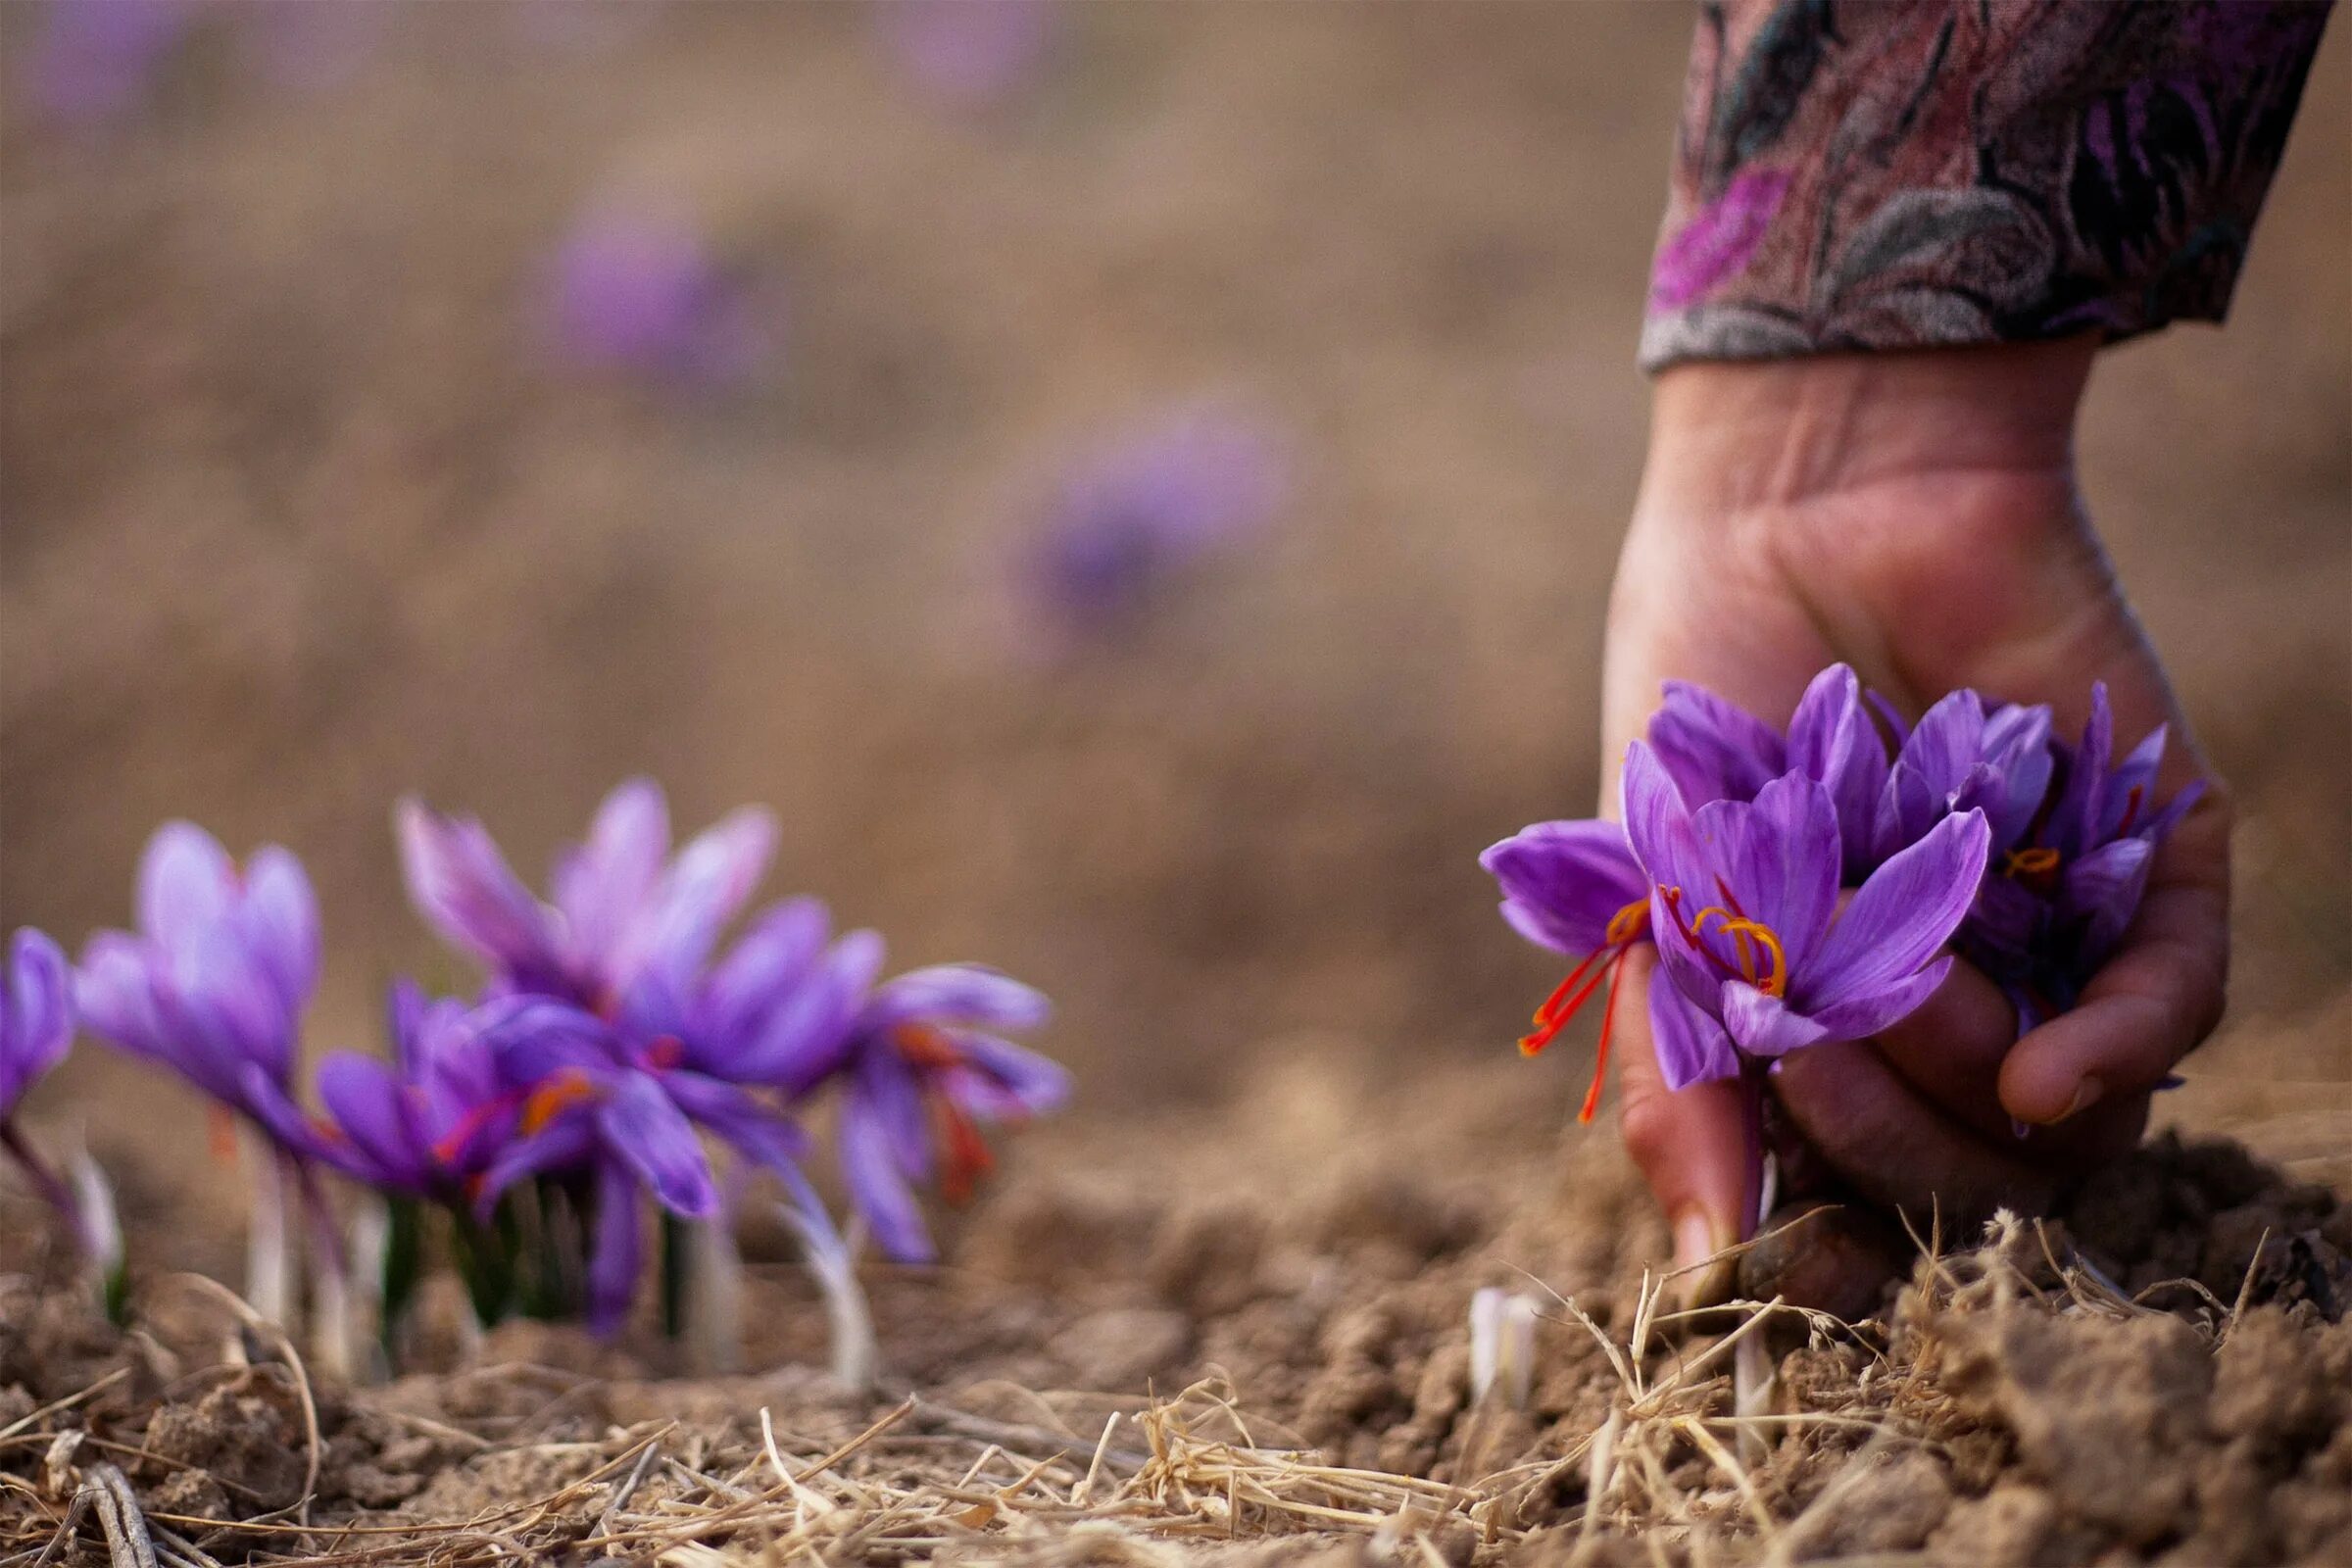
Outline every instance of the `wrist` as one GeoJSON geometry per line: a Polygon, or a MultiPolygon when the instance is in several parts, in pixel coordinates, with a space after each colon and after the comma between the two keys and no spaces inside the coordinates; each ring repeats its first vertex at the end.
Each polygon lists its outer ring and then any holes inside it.
{"type": "Polygon", "coordinates": [[[1657,379],[1642,508],[1691,516],[1748,514],[1924,481],[1972,479],[2072,488],[2074,423],[2096,345],[2085,337],[2061,342],[1817,357],[1764,362],[1698,362],[1671,368],[1657,379]]]}

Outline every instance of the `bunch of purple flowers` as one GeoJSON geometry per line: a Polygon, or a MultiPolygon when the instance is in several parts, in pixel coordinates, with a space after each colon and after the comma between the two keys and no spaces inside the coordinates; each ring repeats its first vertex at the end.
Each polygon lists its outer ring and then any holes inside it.
{"type": "Polygon", "coordinates": [[[824,906],[802,898],[767,906],[722,954],[719,940],[762,878],[776,836],[767,812],[741,809],[671,854],[667,807],[658,787],[640,779],[608,797],[585,843],[560,858],[546,903],[519,882],[480,823],[404,802],[396,816],[408,886],[420,914],[488,972],[477,995],[434,1000],[406,980],[390,991],[391,1058],[338,1052],[318,1065],[319,1117],[299,1104],[301,1020],[320,965],[318,906],[298,860],[266,847],[242,868],[202,829],[172,822],[151,840],[138,877],[138,933],[100,932],[72,977],[47,938],[22,934],[0,1034],[0,1135],[20,1147],[6,1115],[24,1087],[63,1054],[74,1024],[186,1078],[257,1151],[254,1277],[249,1285],[282,1320],[293,1306],[285,1214],[295,1192],[313,1225],[315,1327],[340,1335],[346,1269],[321,1169],[355,1180],[387,1205],[377,1295],[389,1329],[409,1292],[431,1225],[443,1238],[482,1318],[581,1313],[602,1333],[625,1320],[643,1270],[645,1209],[664,1214],[664,1303],[674,1332],[688,1223],[725,1253],[728,1213],[759,1176],[772,1177],[821,1277],[844,1289],[852,1253],[800,1166],[810,1147],[800,1121],[823,1090],[839,1089],[839,1159],[858,1221],[895,1259],[925,1260],[933,1250],[915,1190],[929,1185],[959,1200],[991,1158],[980,1129],[1054,1109],[1069,1093],[1063,1069],[1001,1036],[1043,1024],[1048,1004],[1031,988],[978,965],[939,965],[876,984],[883,945],[871,931],[833,937],[824,906]]]}
{"type": "Polygon", "coordinates": [[[2201,793],[2194,783],[2159,808],[2152,795],[2167,737],[2161,725],[2117,762],[2107,692],[2094,685],[2089,721],[2078,745],[2056,738],[2048,707],[1990,703],[1967,688],[1943,697],[1912,727],[1842,664],[1813,679],[1785,733],[1698,686],[1668,682],[1662,706],[1625,759],[1619,821],[1541,822],[1488,849],[1481,862],[1501,884],[1503,917],[1527,939],[1579,959],[1567,980],[1541,1007],[1521,1049],[1537,1054],[1605,986],[1601,1056],[1580,1116],[1590,1121],[1597,1102],[1624,958],[1642,943],[1658,954],[1646,999],[1658,1061],[1667,1087],[1759,1075],[1793,1050],[1870,1036],[1905,1018],[1936,990],[1959,953],[2000,985],[2018,1007],[2021,1031],[2069,1006],[2120,941],[2144,894],[2157,845],[2201,793]]]}

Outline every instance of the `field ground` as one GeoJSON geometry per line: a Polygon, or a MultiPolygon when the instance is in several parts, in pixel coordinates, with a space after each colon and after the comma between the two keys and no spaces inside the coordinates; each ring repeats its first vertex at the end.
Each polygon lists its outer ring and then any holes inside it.
{"type": "MultiPolygon", "coordinates": [[[[2327,1562],[2352,1553],[2352,38],[2329,36],[2227,330],[2181,330],[2108,357],[2082,447],[2093,510],[2243,815],[2232,1015],[2164,1110],[2186,1137],[2083,1195],[2053,1228],[1944,1255],[1860,1329],[1779,1320],[1777,1421],[1727,1422],[1725,1323],[1645,1322],[1641,1279],[1664,1238],[1604,1129],[1561,1133],[1580,1064],[1501,1059],[1546,969],[1495,923],[1477,849],[1590,799],[1600,606],[1641,452],[1643,389],[1629,366],[1689,17],[1681,7],[1082,8],[1035,94],[979,116],[911,93],[858,9],[681,6],[624,35],[553,48],[489,5],[415,8],[331,93],[257,84],[220,38],[198,41],[137,124],[90,135],[36,124],[12,97],[0,142],[0,916],[70,935],[123,920],[138,843],[167,815],[298,850],[321,885],[331,955],[314,1046],[366,1041],[386,975],[464,980],[403,909],[385,814],[403,790],[477,811],[535,868],[619,776],[656,773],[690,823],[758,799],[787,824],[777,878],[891,934],[899,963],[984,957],[1050,990],[1082,1104],[1025,1137],[935,1273],[872,1275],[889,1388],[854,1396],[824,1380],[822,1314],[772,1238],[756,1237],[751,1377],[693,1377],[662,1344],[502,1329],[462,1367],[446,1334],[382,1390],[317,1385],[180,1270],[237,1277],[237,1187],[179,1090],[85,1049],[30,1107],[44,1134],[79,1125],[122,1184],[140,1270],[137,1335],[114,1339],[39,1289],[29,1208],[1,1200],[0,1558],[45,1550],[85,1479],[119,1465],[169,1559],[484,1562],[503,1554],[893,1560],[924,1552],[1059,1563],[1368,1553],[1395,1562],[1733,1560],[2327,1562]],[[1282,519],[1098,660],[1040,664],[1007,637],[1003,563],[1041,478],[1071,446],[1159,405],[1208,394],[1263,414],[1297,454],[1282,519]],[[785,370],[754,388],[705,395],[556,374],[535,355],[525,299],[545,249],[583,202],[644,189],[688,203],[731,259],[788,288],[785,370]],[[1526,1408],[1466,1404],[1468,1294],[1493,1284],[1544,1298],[1526,1408]]],[[[34,22],[0,13],[0,56],[15,69],[34,22]]],[[[95,1499],[70,1553],[100,1552],[95,1499]]]]}

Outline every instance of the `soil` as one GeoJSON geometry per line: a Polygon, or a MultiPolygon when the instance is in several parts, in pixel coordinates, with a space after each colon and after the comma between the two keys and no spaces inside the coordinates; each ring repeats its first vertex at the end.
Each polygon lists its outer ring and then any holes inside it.
{"type": "MultiPolygon", "coordinates": [[[[1960,1240],[1842,1321],[1768,1318],[1772,1421],[1734,1421],[1725,1318],[1665,1323],[1642,1282],[1666,1236],[1604,1128],[1557,1132],[1583,1083],[1566,1047],[1529,1067],[1506,1044],[1557,976],[1496,924],[1477,848],[1589,800],[1606,571],[1639,472],[1644,389],[1629,366],[1690,17],[1678,7],[1078,7],[1043,86],[999,107],[948,109],[911,91],[860,8],[671,5],[653,23],[546,41],[519,5],[408,6],[345,80],[305,92],[254,79],[229,32],[207,30],[130,122],[68,131],[0,97],[0,927],[121,924],[139,842],[167,815],[297,849],[320,884],[330,955],[310,1050],[368,1041],[387,974],[467,980],[405,913],[384,817],[405,790],[480,813],[532,871],[619,776],[658,773],[687,824],[759,799],[786,823],[776,878],[892,935],[895,963],[985,957],[1050,990],[1083,1102],[1022,1141],[935,1271],[869,1270],[887,1375],[878,1396],[829,1383],[823,1318],[781,1235],[753,1234],[748,1376],[698,1375],[662,1341],[508,1325],[476,1346],[440,1310],[382,1387],[332,1386],[180,1270],[236,1277],[239,1191],[177,1086],[85,1048],[30,1102],[36,1137],[85,1136],[120,1186],[137,1270],[129,1329],[100,1325],[50,1275],[33,1208],[0,1190],[0,1553],[102,1561],[107,1466],[180,1560],[631,1558],[661,1540],[881,1562],[939,1553],[1075,1564],[1341,1557],[1424,1564],[1896,1559],[1986,1564],[2352,1561],[2352,32],[2328,38],[2226,331],[2178,330],[2108,356],[2081,442],[2091,509],[2241,812],[2231,1017],[2160,1110],[2171,1131],[2040,1226],[1960,1240]],[[1057,466],[1109,427],[1207,394],[1267,416],[1297,457],[1284,516],[1090,660],[1040,664],[1005,634],[1004,565],[1057,466]],[[559,373],[535,348],[531,281],[575,212],[615,190],[674,199],[789,311],[778,373],[720,394],[559,373]],[[1469,1399],[1468,1298],[1494,1285],[1543,1303],[1525,1408],[1469,1399]]],[[[23,63],[40,12],[0,6],[0,67],[23,63]]],[[[1775,1245],[1815,1258],[1835,1218],[1775,1245]]]]}

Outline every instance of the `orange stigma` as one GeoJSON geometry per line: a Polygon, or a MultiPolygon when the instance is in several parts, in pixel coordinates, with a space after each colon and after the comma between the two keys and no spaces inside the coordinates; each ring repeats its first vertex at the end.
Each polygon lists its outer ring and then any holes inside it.
{"type": "Polygon", "coordinates": [[[1590,1122],[1595,1112],[1604,1079],[1618,991],[1617,981],[1628,952],[1649,932],[1649,902],[1645,897],[1619,907],[1604,927],[1604,945],[1584,958],[1534,1014],[1534,1029],[1518,1041],[1522,1054],[1533,1057],[1546,1048],[1605,982],[1607,992],[1593,1078],[1579,1115],[1580,1122],[1590,1122]]]}
{"type": "Polygon", "coordinates": [[[519,1130],[526,1135],[537,1134],[565,1109],[593,1098],[596,1090],[587,1078],[578,1068],[563,1068],[530,1091],[523,1102],[519,1130]]]}
{"type": "Polygon", "coordinates": [[[2002,863],[2002,874],[2038,892],[2048,892],[2055,883],[2061,863],[2061,855],[2057,849],[2045,847],[2030,847],[2005,853],[2002,863]]]}

